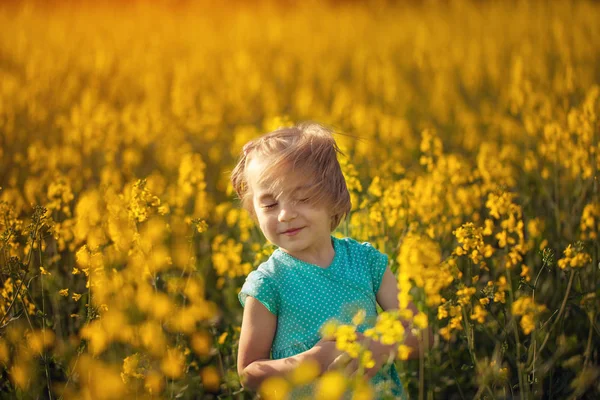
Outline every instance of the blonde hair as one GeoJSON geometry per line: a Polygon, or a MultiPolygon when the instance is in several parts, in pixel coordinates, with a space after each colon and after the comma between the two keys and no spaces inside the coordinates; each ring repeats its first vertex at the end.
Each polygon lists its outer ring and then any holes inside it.
{"type": "Polygon", "coordinates": [[[342,154],[333,137],[333,130],[317,123],[308,121],[300,123],[292,127],[278,129],[249,142],[244,146],[240,158],[231,175],[231,180],[233,187],[242,203],[243,207],[255,218],[251,189],[248,183],[246,169],[252,159],[259,157],[270,160],[268,165],[261,173],[258,180],[262,183],[268,182],[268,188],[279,196],[289,184],[283,176],[287,173],[300,173],[308,178],[309,184],[306,189],[308,200],[311,204],[324,204],[332,213],[331,232],[335,229],[351,209],[350,197],[342,171],[337,158],[337,154],[342,154]]]}

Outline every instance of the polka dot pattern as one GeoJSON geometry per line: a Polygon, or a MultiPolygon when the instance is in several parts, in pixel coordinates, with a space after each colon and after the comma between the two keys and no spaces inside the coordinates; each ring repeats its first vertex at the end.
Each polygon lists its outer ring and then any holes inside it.
{"type": "MultiPolygon", "coordinates": [[[[249,274],[239,294],[239,300],[243,306],[248,295],[258,300],[272,313],[277,317],[277,328],[272,347],[272,358],[277,359],[289,357],[310,349],[320,340],[320,329],[325,322],[334,319],[344,324],[351,324],[352,318],[360,308],[366,311],[366,318],[364,323],[357,328],[361,332],[374,325],[377,315],[376,295],[388,262],[388,257],[377,250],[369,243],[360,243],[350,238],[339,239],[331,236],[335,252],[334,259],[329,267],[324,268],[299,260],[278,248],[269,259],[249,274]]],[[[373,385],[390,379],[401,393],[401,385],[394,366],[385,373],[381,370],[372,380],[373,385]]]]}

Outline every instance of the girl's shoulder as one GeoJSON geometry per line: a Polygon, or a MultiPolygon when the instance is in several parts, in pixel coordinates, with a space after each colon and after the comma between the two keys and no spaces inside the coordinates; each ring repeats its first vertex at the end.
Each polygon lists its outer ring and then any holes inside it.
{"type": "Polygon", "coordinates": [[[278,249],[273,252],[268,259],[260,264],[251,274],[262,276],[270,279],[275,282],[279,280],[284,278],[291,270],[290,265],[282,260],[283,257],[279,253],[282,251],[278,249]]]}
{"type": "Polygon", "coordinates": [[[276,278],[279,272],[278,264],[272,254],[267,260],[263,262],[253,271],[251,273],[269,278],[274,279],[276,278]]]}
{"type": "Polygon", "coordinates": [[[338,247],[343,255],[343,268],[345,275],[355,279],[361,279],[365,282],[369,282],[374,293],[377,293],[384,273],[388,264],[388,255],[377,250],[370,242],[359,242],[351,238],[337,239],[338,247]]]}
{"type": "Polygon", "coordinates": [[[345,237],[339,238],[332,236],[333,239],[336,243],[336,247],[345,250],[350,256],[363,255],[369,257],[373,256],[377,256],[377,254],[383,254],[376,249],[371,243],[366,241],[360,242],[350,237],[345,237]]]}

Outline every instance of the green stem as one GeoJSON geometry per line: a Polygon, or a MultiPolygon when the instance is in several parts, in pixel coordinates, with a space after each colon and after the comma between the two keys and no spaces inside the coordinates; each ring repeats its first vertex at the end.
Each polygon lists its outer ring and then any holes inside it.
{"type": "Polygon", "coordinates": [[[591,355],[591,348],[593,332],[593,325],[595,316],[595,312],[589,312],[588,315],[589,320],[590,324],[588,334],[588,338],[586,348],[584,355],[585,359],[583,368],[586,369],[589,362],[589,359],[591,355]]]}
{"type": "Polygon", "coordinates": [[[38,219],[33,226],[32,231],[30,235],[31,241],[31,246],[28,253],[27,258],[27,262],[23,265],[27,268],[25,268],[25,273],[21,279],[20,278],[21,282],[18,288],[14,298],[12,299],[11,303],[5,313],[0,320],[0,329],[4,328],[3,324],[5,319],[9,315],[11,310],[15,303],[23,287],[32,258],[33,254],[33,249],[36,237],[37,237],[38,231],[42,224],[41,220],[38,219]]]}
{"type": "Polygon", "coordinates": [[[467,338],[467,342],[469,351],[473,365],[477,367],[477,360],[474,349],[474,343],[473,332],[470,325],[468,321],[468,317],[465,309],[462,306],[462,311],[464,324],[467,338]]]}
{"type": "MultiPolygon", "coordinates": [[[[559,321],[564,311],[572,285],[575,273],[575,269],[571,269],[571,273],[569,279],[566,292],[558,314],[553,324],[548,331],[543,343],[537,353],[541,353],[547,343],[549,338],[552,331],[559,321]]],[[[535,364],[535,358],[534,360],[534,366],[535,364]]]]}
{"type": "MultiPolygon", "coordinates": [[[[46,328],[46,316],[45,307],[44,284],[44,278],[42,273],[40,276],[41,283],[42,299],[42,332],[45,342],[46,328]]],[[[51,383],[51,379],[49,375],[48,366],[48,362],[47,355],[45,353],[41,355],[44,361],[44,366],[49,399],[52,400],[51,383]]],[[[42,240],[41,236],[38,240],[38,246],[39,262],[40,266],[43,266],[42,253],[42,240]]]]}
{"type": "MultiPolygon", "coordinates": [[[[538,272],[533,287],[532,296],[532,300],[534,304],[535,302],[535,292],[537,288],[537,284],[542,271],[543,271],[545,267],[545,263],[542,263],[542,266],[538,272]]],[[[537,339],[535,335],[532,335],[533,354],[533,358],[535,361],[536,357],[537,339]]],[[[535,382],[535,365],[533,365],[532,374],[532,381],[535,382]]],[[[527,364],[531,363],[530,362],[529,358],[528,356],[527,364]]]]}
{"type": "Polygon", "coordinates": [[[424,366],[424,347],[423,332],[418,336],[419,344],[419,400],[424,400],[424,373],[425,375],[424,366]]]}
{"type": "Polygon", "coordinates": [[[450,351],[446,352],[449,356],[450,363],[455,374],[455,379],[456,385],[462,400],[466,400],[466,399],[463,392],[459,382],[458,372],[457,374],[456,368],[453,361],[453,358],[450,351]]]}
{"type": "Polygon", "coordinates": [[[63,396],[66,391],[66,389],[70,383],[75,371],[77,364],[82,353],[85,348],[83,344],[78,348],[77,352],[77,356],[74,363],[70,373],[69,374],[67,380],[64,387],[63,388],[63,393],[59,399],[57,400],[62,400],[63,396]]]}
{"type": "Polygon", "coordinates": [[[14,297],[13,298],[8,308],[5,313],[0,320],[0,329],[4,328],[4,327],[3,323],[6,317],[10,314],[11,310],[16,302],[16,301],[19,296],[25,280],[26,274],[20,279],[22,281],[21,282],[14,297]]]}
{"type": "MultiPolygon", "coordinates": [[[[515,339],[517,355],[516,363],[518,372],[519,388],[521,395],[525,394],[527,397],[528,390],[524,383],[523,378],[523,369],[521,359],[521,355],[520,340],[516,320],[513,315],[510,322],[513,329],[515,339]]],[[[508,285],[511,307],[514,302],[514,295],[512,285],[512,280],[510,270],[508,267],[506,270],[508,281],[508,285]]]]}

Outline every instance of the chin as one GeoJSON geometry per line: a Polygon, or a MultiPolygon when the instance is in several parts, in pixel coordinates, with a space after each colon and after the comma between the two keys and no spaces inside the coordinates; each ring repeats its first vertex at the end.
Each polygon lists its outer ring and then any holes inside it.
{"type": "Polygon", "coordinates": [[[289,252],[300,252],[306,249],[307,245],[301,240],[295,240],[289,241],[281,241],[279,246],[289,252]]]}

